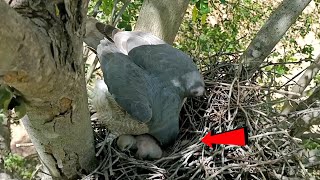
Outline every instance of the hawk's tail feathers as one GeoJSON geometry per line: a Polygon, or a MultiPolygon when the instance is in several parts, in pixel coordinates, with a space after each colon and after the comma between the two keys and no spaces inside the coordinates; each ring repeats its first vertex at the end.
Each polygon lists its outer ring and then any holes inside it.
{"type": "Polygon", "coordinates": [[[118,32],[121,32],[121,30],[114,27],[110,25],[101,23],[102,22],[98,22],[96,23],[96,27],[99,31],[99,32],[103,34],[107,37],[113,40],[114,39],[114,35],[118,32]]]}

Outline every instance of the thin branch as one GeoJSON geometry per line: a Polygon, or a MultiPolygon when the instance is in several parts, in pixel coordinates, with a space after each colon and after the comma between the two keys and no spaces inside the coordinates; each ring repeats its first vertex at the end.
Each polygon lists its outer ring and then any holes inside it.
{"type": "Polygon", "coordinates": [[[288,120],[290,122],[294,122],[294,124],[290,127],[291,131],[291,135],[293,135],[297,137],[299,137],[313,125],[317,125],[320,124],[320,108],[311,108],[309,109],[300,111],[293,113],[290,116],[288,120]]]}
{"type": "Polygon", "coordinates": [[[313,106],[316,102],[320,100],[320,86],[318,86],[308,98],[303,101],[304,102],[299,103],[299,107],[298,105],[297,110],[300,110],[307,109],[311,106],[313,106]]]}
{"type": "Polygon", "coordinates": [[[273,132],[268,132],[266,133],[253,136],[249,137],[249,139],[253,139],[258,138],[269,136],[271,135],[282,134],[286,135],[287,133],[287,131],[285,130],[281,131],[273,132]]]}
{"type": "Polygon", "coordinates": [[[115,13],[117,9],[118,0],[114,0],[113,4],[113,8],[110,16],[110,20],[109,23],[113,24],[112,23],[115,15],[115,13]]]}
{"type": "Polygon", "coordinates": [[[90,66],[90,67],[87,72],[86,79],[86,83],[88,83],[95,69],[97,64],[99,61],[98,57],[96,56],[93,62],[90,66]]]}
{"type": "Polygon", "coordinates": [[[267,64],[260,66],[260,68],[264,68],[268,66],[282,65],[293,64],[300,64],[304,62],[311,62],[306,60],[300,60],[302,61],[292,62],[268,62],[267,64]]]}
{"type": "Polygon", "coordinates": [[[124,4],[120,10],[117,14],[116,17],[112,22],[112,26],[116,26],[118,22],[119,22],[122,15],[128,6],[131,2],[130,0],[126,0],[124,4]]]}
{"type": "MultiPolygon", "coordinates": [[[[236,86],[239,88],[252,89],[260,90],[259,89],[271,91],[281,94],[288,95],[300,96],[300,94],[293,92],[281,90],[273,89],[267,87],[257,86],[244,86],[238,85],[240,86],[236,86]]],[[[206,81],[206,84],[217,84],[225,86],[231,86],[231,85],[226,83],[214,82],[206,81]]]]}
{"type": "MultiPolygon", "coordinates": [[[[292,88],[291,92],[302,94],[307,87],[315,76],[316,76],[320,69],[320,54],[319,54],[313,63],[308,67],[300,78],[297,82],[297,84],[292,88]]],[[[298,106],[298,104],[291,100],[288,100],[284,105],[281,114],[286,115],[295,110],[298,106]]],[[[297,99],[301,96],[289,96],[290,99],[297,99]]]]}
{"type": "Polygon", "coordinates": [[[95,5],[93,9],[93,13],[92,16],[95,17],[96,17],[99,12],[99,9],[102,3],[102,0],[98,0],[98,1],[95,5]]]}

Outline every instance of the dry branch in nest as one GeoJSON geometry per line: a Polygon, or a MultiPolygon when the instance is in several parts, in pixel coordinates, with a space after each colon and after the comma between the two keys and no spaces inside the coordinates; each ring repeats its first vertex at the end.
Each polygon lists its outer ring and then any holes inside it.
{"type": "Polygon", "coordinates": [[[102,145],[96,148],[99,152],[100,166],[92,174],[91,178],[96,179],[100,176],[104,176],[107,179],[282,179],[289,177],[295,177],[299,179],[305,179],[308,174],[300,160],[301,158],[300,154],[301,148],[296,139],[292,138],[285,129],[282,129],[277,126],[285,120],[279,117],[271,104],[266,101],[269,92],[255,84],[245,81],[240,82],[234,79],[244,79],[239,77],[235,78],[236,66],[233,62],[222,62],[214,65],[214,68],[207,68],[207,70],[203,70],[207,91],[203,97],[198,98],[188,99],[182,109],[180,117],[180,133],[179,137],[173,146],[165,150],[165,156],[159,160],[151,161],[143,161],[135,159],[130,152],[122,152],[113,144],[104,143],[107,132],[105,128],[98,123],[94,123],[97,144],[102,145]],[[249,134],[249,144],[244,147],[225,145],[217,145],[211,148],[203,144],[200,140],[211,130],[217,133],[232,130],[247,125],[249,134]]]}

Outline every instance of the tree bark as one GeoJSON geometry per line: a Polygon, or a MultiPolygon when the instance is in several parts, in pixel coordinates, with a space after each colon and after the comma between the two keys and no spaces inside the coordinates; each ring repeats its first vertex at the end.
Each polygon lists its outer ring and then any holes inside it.
{"type": "Polygon", "coordinates": [[[1,160],[3,159],[4,155],[10,151],[10,139],[11,141],[10,134],[10,126],[7,124],[9,123],[7,118],[2,115],[4,114],[0,114],[0,166],[1,168],[2,164],[1,160]]]}
{"type": "Polygon", "coordinates": [[[55,179],[74,179],[82,172],[90,172],[95,166],[94,140],[89,115],[85,82],[84,77],[84,66],[82,60],[82,37],[85,31],[85,21],[88,1],[84,0],[80,1],[40,1],[19,0],[10,2],[11,9],[4,1],[0,1],[0,41],[6,43],[0,43],[0,83],[9,85],[19,91],[27,104],[27,115],[22,120],[42,162],[55,179]]]}
{"type": "Polygon", "coordinates": [[[316,88],[310,96],[306,99],[300,103],[299,104],[297,108],[295,109],[299,111],[302,110],[307,109],[311,107],[315,107],[319,106],[319,103],[316,102],[320,99],[320,86],[317,86],[316,88]]]}
{"type": "MultiPolygon", "coordinates": [[[[305,90],[310,84],[310,83],[318,73],[320,69],[320,53],[315,60],[305,71],[299,79],[296,85],[292,87],[291,93],[292,92],[302,94],[305,90]]],[[[283,115],[287,115],[291,112],[295,111],[297,108],[299,104],[292,100],[300,98],[300,96],[290,95],[288,97],[289,100],[284,103],[281,114],[283,115]]]]}
{"type": "Polygon", "coordinates": [[[309,128],[313,125],[319,125],[320,123],[320,108],[311,108],[304,110],[293,113],[292,116],[289,117],[289,121],[292,122],[293,122],[293,124],[290,128],[290,133],[291,135],[299,138],[300,137],[304,134],[303,133],[311,129],[309,128]]]}
{"type": "Polygon", "coordinates": [[[267,21],[259,31],[246,50],[243,54],[241,58],[247,70],[249,78],[254,74],[265,59],[271,52],[275,46],[280,40],[292,24],[296,22],[296,20],[305,8],[310,2],[312,0],[284,0],[278,7],[271,15],[267,21]]]}
{"type": "Polygon", "coordinates": [[[160,0],[162,1],[156,0],[145,0],[140,11],[138,19],[134,30],[146,31],[144,32],[150,32],[161,39],[162,39],[169,44],[172,44],[178,31],[189,3],[189,0],[160,0]]]}

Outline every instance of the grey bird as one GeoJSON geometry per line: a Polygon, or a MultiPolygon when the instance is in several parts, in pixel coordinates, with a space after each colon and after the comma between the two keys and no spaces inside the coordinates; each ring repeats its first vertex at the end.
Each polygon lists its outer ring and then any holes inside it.
{"type": "Polygon", "coordinates": [[[167,44],[158,38],[149,33],[137,32],[116,32],[113,37],[114,43],[106,39],[101,41],[97,48],[97,53],[100,61],[105,83],[107,84],[109,92],[117,103],[135,119],[141,123],[146,124],[149,130],[148,134],[152,135],[159,141],[161,145],[167,145],[175,140],[179,132],[179,115],[184,99],[189,96],[199,96],[203,94],[204,90],[204,84],[203,79],[196,66],[187,55],[167,44]]]}

